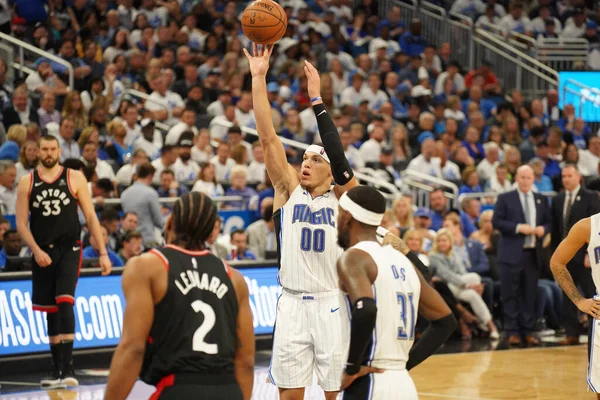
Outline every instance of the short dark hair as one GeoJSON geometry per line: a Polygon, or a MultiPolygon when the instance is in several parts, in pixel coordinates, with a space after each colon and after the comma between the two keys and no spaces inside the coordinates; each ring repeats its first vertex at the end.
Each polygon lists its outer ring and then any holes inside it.
{"type": "Polygon", "coordinates": [[[84,170],[85,166],[85,165],[80,159],[70,158],[68,159],[67,159],[62,163],[63,167],[80,171],[84,170]]]}
{"type": "Polygon", "coordinates": [[[242,131],[240,127],[236,125],[229,127],[227,134],[228,132],[228,135],[233,133],[234,134],[242,134],[242,131]]]}
{"type": "Polygon", "coordinates": [[[386,209],[386,201],[383,195],[376,189],[372,187],[364,185],[360,185],[353,188],[347,192],[347,196],[355,203],[365,209],[374,213],[381,214],[385,213],[386,209]]]}
{"type": "Polygon", "coordinates": [[[126,231],[122,238],[122,242],[128,242],[133,239],[136,238],[142,238],[142,237],[141,233],[137,230],[132,229],[126,231]]]}
{"type": "Polygon", "coordinates": [[[132,214],[133,215],[138,216],[136,212],[130,211],[129,212],[123,213],[123,216],[122,214],[121,219],[126,219],[128,215],[132,214]]]}
{"type": "Polygon", "coordinates": [[[87,181],[90,182],[92,179],[95,173],[95,166],[93,165],[89,165],[85,166],[84,164],[83,169],[84,176],[85,176],[87,181]]]}
{"type": "Polygon", "coordinates": [[[85,142],[81,148],[82,151],[88,146],[92,145],[96,147],[97,150],[98,146],[95,142],[90,141],[86,141],[88,142],[85,142]]]}
{"type": "Polygon", "coordinates": [[[142,163],[138,168],[136,174],[138,178],[143,179],[147,178],[149,176],[153,176],[156,170],[154,166],[151,163],[147,162],[146,163],[142,163]]]}
{"type": "Polygon", "coordinates": [[[161,172],[161,177],[166,174],[175,177],[175,176],[174,172],[170,169],[166,169],[161,172]]]}
{"type": "Polygon", "coordinates": [[[174,146],[172,145],[164,144],[161,150],[161,156],[166,154],[166,153],[170,152],[174,150],[174,146]]]}
{"type": "Polygon", "coordinates": [[[113,184],[111,180],[107,178],[100,178],[96,183],[96,187],[107,192],[112,192],[114,189],[113,184]]]}
{"type": "Polygon", "coordinates": [[[58,144],[56,145],[60,145],[58,140],[55,136],[51,135],[43,135],[45,136],[41,136],[39,140],[41,141],[39,142],[46,141],[54,141],[58,144]]]}
{"type": "Polygon", "coordinates": [[[236,229],[232,231],[230,235],[231,240],[233,240],[234,236],[238,234],[246,234],[245,230],[243,229],[236,229]]]}
{"type": "Polygon", "coordinates": [[[14,234],[19,235],[18,231],[16,229],[12,229],[12,228],[4,232],[3,236],[3,240],[6,240],[9,235],[14,234]]]}
{"type": "Polygon", "coordinates": [[[100,221],[108,221],[106,222],[114,221],[118,221],[119,219],[118,211],[111,207],[106,207],[102,212],[100,216],[100,221]]]}

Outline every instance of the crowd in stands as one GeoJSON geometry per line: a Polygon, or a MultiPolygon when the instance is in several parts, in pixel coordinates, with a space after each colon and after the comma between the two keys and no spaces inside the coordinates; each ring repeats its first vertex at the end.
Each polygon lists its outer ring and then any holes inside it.
{"type": "MultiPolygon", "coordinates": [[[[21,79],[0,58],[0,161],[0,198],[5,216],[14,214],[17,181],[38,166],[38,137],[51,134],[59,138],[63,165],[84,171],[101,220],[113,265],[122,265],[130,258],[162,242],[160,232],[170,211],[168,201],[190,191],[201,191],[213,197],[235,196],[219,203],[220,209],[251,209],[255,220],[248,228],[221,235],[219,223],[209,245],[220,257],[234,260],[275,259],[277,248],[273,220],[273,189],[265,170],[263,150],[257,138],[246,131],[255,127],[248,64],[242,50],[251,45],[241,32],[239,16],[246,2],[211,0],[0,0],[0,29],[68,61],[73,72],[61,64],[26,52],[25,63],[33,72],[21,79]],[[132,94],[131,89],[148,94],[147,101],[132,94]]],[[[503,87],[501,72],[484,59],[472,70],[454,60],[450,42],[436,46],[424,39],[422,22],[416,17],[405,25],[400,7],[394,6],[380,19],[378,1],[366,1],[353,9],[351,0],[281,0],[290,22],[272,57],[267,86],[273,121],[279,135],[308,145],[319,141],[316,119],[311,107],[302,63],[306,58],[321,71],[321,96],[337,127],[349,162],[355,170],[369,169],[374,176],[406,191],[401,171],[413,170],[458,184],[460,195],[484,192],[499,194],[512,190],[516,168],[527,162],[534,170],[536,192],[559,192],[561,167],[566,163],[576,164],[584,177],[599,177],[600,135],[575,114],[574,105],[558,108],[558,91],[551,88],[543,98],[526,99],[520,91],[503,87]]],[[[445,191],[437,189],[429,194],[430,207],[417,207],[411,195],[399,195],[386,215],[385,226],[402,236],[430,269],[432,282],[458,315],[464,339],[478,332],[498,338],[499,275],[495,263],[499,234],[492,225],[493,197],[464,197],[455,211],[445,191]]],[[[451,9],[534,35],[544,35],[552,24],[557,33],[589,38],[590,47],[598,45],[598,5],[573,0],[507,4],[494,0],[458,0],[451,9]]],[[[560,329],[561,293],[548,272],[539,285],[538,329],[560,329]]],[[[0,221],[4,233],[0,264],[7,255],[27,255],[27,249],[16,251],[14,231],[0,221]]],[[[286,145],[287,161],[299,168],[303,152],[286,145]]],[[[85,241],[84,257],[98,256],[94,239],[85,241]]]]}

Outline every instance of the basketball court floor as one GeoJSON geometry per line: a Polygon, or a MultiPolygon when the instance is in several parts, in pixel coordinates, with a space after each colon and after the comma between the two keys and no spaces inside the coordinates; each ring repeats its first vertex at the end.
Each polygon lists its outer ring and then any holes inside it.
{"type": "MultiPolygon", "coordinates": [[[[485,340],[475,340],[471,344],[454,341],[448,343],[443,347],[444,354],[434,355],[411,372],[421,399],[478,399],[482,400],[503,399],[594,399],[595,395],[586,390],[587,346],[557,347],[550,341],[544,341],[544,347],[505,350],[507,345],[501,341],[496,347],[485,340]]],[[[11,376],[5,371],[0,371],[0,400],[102,400],[108,370],[104,369],[76,371],[81,384],[78,388],[48,391],[40,391],[37,383],[43,375],[11,376]]],[[[257,352],[253,400],[269,400],[278,398],[276,387],[266,382],[270,352],[257,352]]],[[[137,382],[129,398],[137,400],[148,399],[153,392],[153,387],[137,382]]],[[[324,398],[321,390],[314,383],[306,392],[305,399],[315,400],[324,398]]]]}

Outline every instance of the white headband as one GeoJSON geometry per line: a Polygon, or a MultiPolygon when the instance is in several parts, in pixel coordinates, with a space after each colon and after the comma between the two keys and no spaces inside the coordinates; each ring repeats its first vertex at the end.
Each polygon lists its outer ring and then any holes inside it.
{"type": "Polygon", "coordinates": [[[381,224],[384,214],[377,213],[367,210],[358,204],[353,201],[345,192],[341,197],[339,201],[339,206],[350,213],[354,219],[362,223],[373,226],[378,226],[381,224]]]}
{"type": "Polygon", "coordinates": [[[326,153],[324,148],[321,146],[312,144],[305,151],[305,153],[314,153],[324,158],[327,163],[330,164],[330,162],[329,158],[326,153]]]}

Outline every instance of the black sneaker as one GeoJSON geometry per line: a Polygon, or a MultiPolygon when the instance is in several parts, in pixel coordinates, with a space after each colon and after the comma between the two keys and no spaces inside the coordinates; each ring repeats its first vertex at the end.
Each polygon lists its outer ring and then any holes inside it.
{"type": "Polygon", "coordinates": [[[49,377],[41,380],[40,383],[42,388],[47,389],[55,389],[66,388],[65,384],[62,381],[60,372],[58,368],[53,368],[52,375],[49,377]]]}
{"type": "Polygon", "coordinates": [[[65,386],[78,386],[79,383],[75,376],[74,370],[72,366],[68,366],[62,375],[61,383],[65,386]]]}

